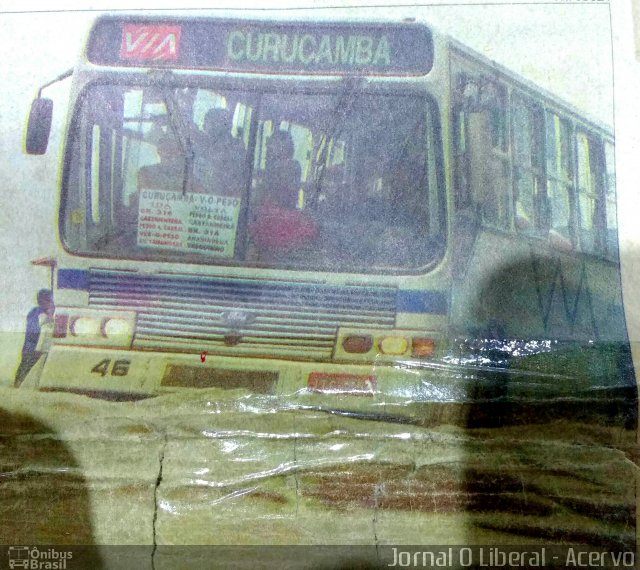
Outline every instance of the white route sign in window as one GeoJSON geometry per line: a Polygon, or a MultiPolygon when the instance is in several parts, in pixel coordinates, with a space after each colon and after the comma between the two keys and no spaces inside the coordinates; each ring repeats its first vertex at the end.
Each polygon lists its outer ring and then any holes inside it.
{"type": "Polygon", "coordinates": [[[137,244],[142,247],[170,249],[219,257],[232,257],[234,252],[241,198],[197,193],[187,193],[148,189],[141,191],[139,202],[137,244]]]}

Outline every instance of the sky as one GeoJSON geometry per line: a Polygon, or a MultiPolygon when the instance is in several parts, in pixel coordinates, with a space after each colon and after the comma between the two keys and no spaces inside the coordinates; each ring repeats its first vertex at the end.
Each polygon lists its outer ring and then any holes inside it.
{"type": "MultiPolygon", "coordinates": [[[[31,0],[18,3],[0,0],[0,51],[3,57],[0,87],[0,175],[5,182],[0,186],[0,199],[6,207],[0,209],[0,250],[8,253],[0,262],[0,275],[4,276],[4,299],[0,308],[0,331],[18,331],[24,327],[24,317],[38,288],[46,286],[46,271],[28,264],[31,259],[56,254],[56,208],[61,144],[67,115],[69,80],[49,87],[45,93],[54,100],[54,119],[49,151],[44,157],[25,156],[22,152],[25,122],[29,107],[38,87],[72,66],[78,57],[92,21],[104,8],[133,10],[150,6],[164,10],[176,6],[175,0],[119,0],[86,2],[53,0],[45,4],[31,0]],[[62,11],[50,11],[56,6],[62,11]]],[[[192,0],[189,12],[195,14],[290,19],[308,18],[329,19],[342,18],[396,20],[415,18],[426,22],[556,94],[590,116],[608,124],[613,124],[613,72],[609,7],[606,2],[495,3],[491,5],[475,2],[465,5],[410,5],[406,2],[304,1],[272,1],[244,0],[241,5],[255,10],[230,10],[240,2],[192,0]]],[[[0,367],[13,359],[0,346],[0,367]]],[[[17,341],[10,341],[14,351],[17,341]]]]}

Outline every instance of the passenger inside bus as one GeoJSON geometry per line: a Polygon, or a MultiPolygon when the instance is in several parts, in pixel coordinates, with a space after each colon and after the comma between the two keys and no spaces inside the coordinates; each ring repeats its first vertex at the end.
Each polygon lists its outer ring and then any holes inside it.
{"type": "Polygon", "coordinates": [[[141,167],[138,173],[138,189],[154,189],[170,191],[182,191],[185,172],[184,168],[185,164],[182,151],[175,136],[171,133],[164,134],[159,134],[156,144],[156,150],[159,160],[157,163],[141,167]]]}
{"type": "Polygon", "coordinates": [[[261,198],[257,208],[255,219],[249,226],[249,234],[260,258],[269,257],[285,252],[289,252],[307,244],[318,237],[318,227],[315,221],[308,213],[298,209],[299,191],[301,180],[301,167],[294,158],[294,145],[290,132],[276,131],[270,138],[268,143],[266,167],[263,174],[261,198]]]}
{"type": "Polygon", "coordinates": [[[123,230],[119,237],[120,240],[131,241],[135,239],[138,223],[138,212],[140,204],[140,192],[146,189],[182,192],[184,176],[185,176],[183,153],[173,133],[164,133],[160,127],[154,127],[148,138],[149,142],[155,141],[156,152],[160,162],[143,166],[137,172],[137,191],[130,195],[128,204],[122,204],[117,211],[117,215],[119,226],[123,230]]]}
{"type": "Polygon", "coordinates": [[[264,172],[263,181],[267,194],[270,190],[277,189],[287,189],[282,191],[290,194],[293,200],[295,194],[294,206],[297,205],[297,197],[301,181],[301,168],[298,162],[294,158],[295,149],[292,137],[289,132],[276,130],[268,140],[267,158],[266,165],[264,172]]]}
{"type": "MultiPolygon", "coordinates": [[[[155,148],[159,161],[153,164],[143,166],[138,170],[137,179],[137,192],[131,193],[128,205],[124,204],[117,210],[117,214],[119,225],[122,231],[118,239],[122,241],[134,241],[138,228],[138,216],[140,204],[140,191],[145,190],[160,190],[178,192],[183,192],[184,187],[185,169],[184,154],[175,136],[171,131],[165,133],[159,126],[155,126],[147,138],[148,143],[155,141],[155,148]]],[[[190,192],[203,192],[202,184],[193,179],[189,189],[190,192]]]]}
{"type": "Polygon", "coordinates": [[[197,150],[194,165],[194,175],[204,186],[206,192],[218,195],[241,195],[245,174],[246,154],[244,146],[239,138],[234,138],[231,131],[233,120],[233,116],[224,108],[213,108],[208,111],[204,119],[202,131],[198,132],[197,150]]]}

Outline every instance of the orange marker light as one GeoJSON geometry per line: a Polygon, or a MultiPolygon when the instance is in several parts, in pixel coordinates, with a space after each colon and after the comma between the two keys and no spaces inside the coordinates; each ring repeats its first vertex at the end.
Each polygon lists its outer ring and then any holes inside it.
{"type": "Polygon", "coordinates": [[[412,345],[412,357],[431,357],[435,353],[436,347],[436,343],[434,339],[428,338],[413,338],[412,345]]]}

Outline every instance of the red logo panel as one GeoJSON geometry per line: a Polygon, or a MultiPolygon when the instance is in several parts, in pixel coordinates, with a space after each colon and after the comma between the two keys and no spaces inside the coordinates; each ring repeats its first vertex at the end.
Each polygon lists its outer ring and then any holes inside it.
{"type": "Polygon", "coordinates": [[[143,61],[174,61],[178,59],[180,50],[181,27],[168,25],[152,25],[126,24],[124,27],[120,55],[120,59],[143,61]]]}

